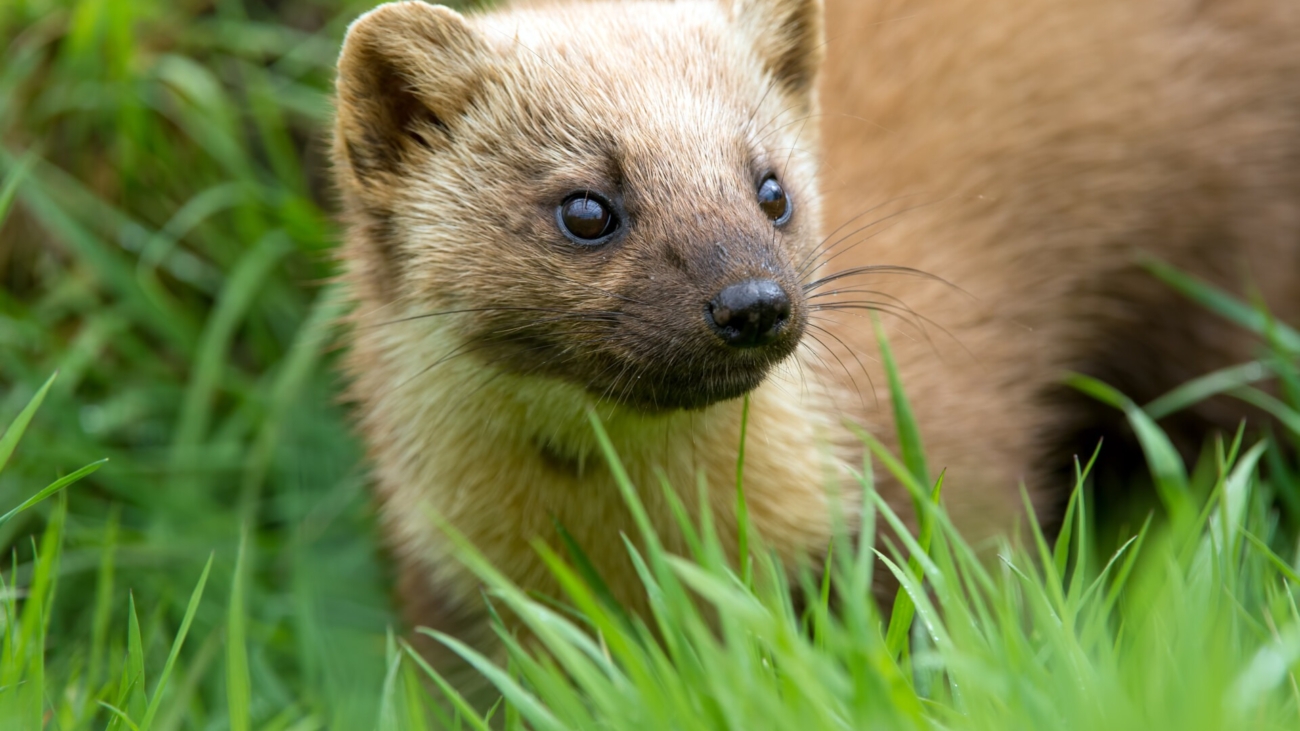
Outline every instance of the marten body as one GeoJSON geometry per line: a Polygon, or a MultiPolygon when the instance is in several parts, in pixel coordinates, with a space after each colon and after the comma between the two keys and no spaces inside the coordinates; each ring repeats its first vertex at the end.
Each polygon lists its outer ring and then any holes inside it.
{"type": "MultiPolygon", "coordinates": [[[[856,516],[843,465],[861,464],[863,445],[844,424],[857,423],[888,440],[893,428],[867,307],[881,310],[934,467],[946,470],[945,501],[958,525],[975,537],[1007,529],[1016,518],[1022,481],[1045,513],[1069,484],[1053,478],[1094,416],[1059,385],[1067,369],[1095,374],[1142,400],[1212,368],[1251,358],[1252,339],[1181,301],[1139,268],[1142,251],[1241,292],[1250,281],[1286,319],[1300,310],[1300,10],[1284,0],[1066,2],[1055,0],[830,0],[824,23],[818,0],[545,4],[467,17],[416,2],[383,6],[353,24],[340,63],[336,164],[350,232],[342,256],[355,309],[347,367],[410,622],[482,640],[478,582],[458,562],[435,521],[446,520],[524,589],[556,591],[531,542],[558,544],[557,523],[573,536],[622,602],[638,611],[645,602],[620,537],[636,533],[595,441],[587,412],[598,413],[666,545],[682,551],[676,518],[660,493],[661,476],[692,506],[702,473],[715,523],[725,539],[736,532],[734,478],[744,393],[751,399],[744,485],[754,527],[787,560],[826,549],[835,501],[856,516]]],[[[1207,405],[1199,422],[1234,427],[1237,411],[1207,405]]],[[[882,474],[880,490],[903,509],[906,497],[882,474]]]]}

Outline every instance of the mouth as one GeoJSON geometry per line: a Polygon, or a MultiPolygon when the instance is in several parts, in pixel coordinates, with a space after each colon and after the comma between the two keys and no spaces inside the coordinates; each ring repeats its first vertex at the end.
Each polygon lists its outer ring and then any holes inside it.
{"type": "Polygon", "coordinates": [[[611,400],[646,413],[659,413],[676,410],[700,410],[721,402],[739,398],[761,386],[774,367],[794,351],[792,347],[789,352],[776,353],[742,352],[727,352],[723,358],[709,358],[693,363],[678,361],[675,367],[670,369],[637,367],[631,364],[610,370],[625,374],[606,383],[588,385],[588,391],[602,400],[611,400]]]}
{"type": "Polygon", "coordinates": [[[700,410],[717,403],[739,398],[759,387],[766,378],[767,368],[760,372],[733,372],[725,375],[701,378],[694,381],[656,389],[647,394],[636,405],[644,410],[653,411],[684,410],[700,410]]]}
{"type": "Polygon", "coordinates": [[[778,346],[739,349],[722,347],[706,341],[707,348],[680,342],[652,344],[649,338],[635,338],[636,348],[580,350],[576,351],[545,341],[515,337],[506,342],[484,340],[465,348],[493,366],[522,376],[552,378],[578,385],[599,402],[617,404],[650,414],[679,410],[700,410],[720,402],[736,399],[758,388],[777,364],[792,354],[797,344],[797,337],[778,346]]]}

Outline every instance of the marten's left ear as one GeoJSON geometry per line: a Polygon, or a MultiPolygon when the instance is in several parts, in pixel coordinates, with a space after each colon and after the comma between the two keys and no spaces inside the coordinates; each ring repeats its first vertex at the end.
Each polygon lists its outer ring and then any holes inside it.
{"type": "Polygon", "coordinates": [[[823,0],[733,0],[731,10],[732,18],[752,44],[769,71],[788,91],[799,94],[808,94],[813,86],[824,55],[823,0]]]}

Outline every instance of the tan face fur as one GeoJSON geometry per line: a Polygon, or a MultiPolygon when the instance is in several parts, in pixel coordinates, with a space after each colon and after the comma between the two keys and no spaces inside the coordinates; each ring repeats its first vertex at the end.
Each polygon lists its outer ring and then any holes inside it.
{"type": "Polygon", "coordinates": [[[447,341],[491,369],[578,385],[594,398],[648,411],[701,407],[748,392],[797,347],[806,319],[800,281],[817,233],[818,201],[813,163],[817,129],[804,120],[813,104],[812,55],[797,45],[765,64],[742,22],[712,3],[626,4],[614,19],[608,11],[583,5],[467,20],[447,10],[407,2],[382,7],[353,25],[340,64],[340,107],[337,142],[340,170],[366,286],[398,316],[443,317],[447,341]],[[790,312],[773,342],[754,348],[733,348],[716,333],[707,309],[725,287],[753,280],[774,281],[790,298],[790,312]],[[565,236],[556,212],[571,196],[595,195],[613,211],[617,229],[595,246],[565,236]],[[780,182],[790,200],[789,220],[775,225],[758,205],[758,189],[769,176],[780,182]]]}

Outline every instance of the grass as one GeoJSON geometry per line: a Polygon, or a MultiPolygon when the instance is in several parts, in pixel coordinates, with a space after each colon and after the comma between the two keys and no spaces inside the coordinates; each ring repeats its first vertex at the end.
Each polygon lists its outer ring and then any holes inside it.
{"type": "MultiPolygon", "coordinates": [[[[319,727],[364,728],[373,723],[386,666],[385,631],[394,623],[383,558],[377,547],[359,452],[337,403],[338,381],[328,361],[338,307],[328,296],[329,254],[337,239],[323,167],[333,65],[345,26],[368,2],[222,2],[154,0],[6,0],[0,6],[0,212],[0,426],[9,422],[56,370],[59,374],[0,479],[0,513],[23,502],[45,484],[98,460],[109,460],[62,499],[45,501],[0,525],[9,601],[25,607],[43,570],[56,594],[46,617],[45,704],[61,728],[104,728],[118,699],[129,646],[146,674],[131,686],[152,697],[204,566],[212,567],[186,641],[154,713],[153,728],[223,728],[233,711],[259,728],[290,727],[306,718],[319,727]],[[37,553],[50,525],[57,554],[37,553]],[[244,654],[228,642],[242,634],[244,654]],[[246,670],[223,670],[231,659],[246,670]]],[[[121,707],[139,725],[143,715],[121,707]]]]}
{"type": "MultiPolygon", "coordinates": [[[[0,729],[342,729],[509,728],[1288,729],[1300,727],[1300,623],[1295,526],[1300,525],[1300,477],[1293,456],[1300,443],[1300,337],[1253,303],[1239,302],[1152,261],[1153,275],[1261,338],[1261,359],[1205,376],[1143,406],[1082,375],[1073,385],[1126,414],[1148,458],[1159,509],[1113,543],[1091,508],[1089,462],[1081,462],[1062,532],[1051,542],[1031,523],[984,562],[952,529],[942,509],[942,476],[931,473],[904,398],[894,399],[902,452],[895,457],[873,442],[859,482],[868,503],[888,524],[896,519],[873,493],[874,473],[889,472],[911,489],[924,523],[919,535],[834,545],[826,566],[786,578],[748,532],[754,561],[727,567],[717,537],[700,525],[689,557],[667,555],[649,535],[636,562],[655,599],[654,616],[630,619],[606,601],[576,556],[547,555],[577,613],[530,601],[467,550],[500,603],[526,621],[542,647],[511,646],[509,667],[497,669],[468,652],[506,697],[487,723],[466,707],[458,720],[396,627],[358,448],[337,403],[328,254],[337,237],[322,171],[332,63],[344,26],[370,3],[341,0],[7,0],[0,10],[0,344],[0,549],[0,729]],[[1212,394],[1241,399],[1275,415],[1278,433],[1214,438],[1190,470],[1178,459],[1156,421],[1212,394]],[[875,572],[892,572],[903,586],[886,623],[866,591],[875,572]],[[789,600],[790,583],[815,600],[799,615],[789,600]],[[712,626],[692,594],[716,609],[712,626]]],[[[649,488],[622,483],[629,501],[649,488]]],[[[735,487],[743,506],[743,458],[735,487]]]]}

